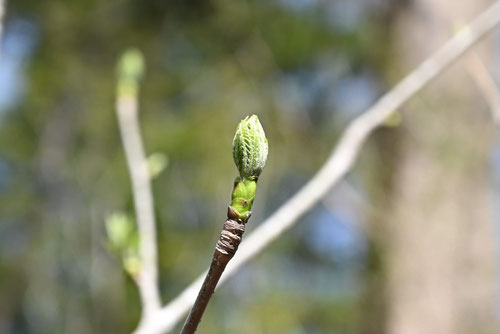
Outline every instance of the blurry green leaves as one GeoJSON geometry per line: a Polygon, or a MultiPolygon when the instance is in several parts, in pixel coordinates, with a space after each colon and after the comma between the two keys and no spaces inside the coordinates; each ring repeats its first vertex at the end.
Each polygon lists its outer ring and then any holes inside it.
{"type": "Polygon", "coordinates": [[[135,226],[132,220],[126,215],[122,213],[113,213],[106,221],[106,227],[109,241],[111,246],[115,249],[124,249],[129,247],[134,235],[135,231],[135,226]]]}
{"type": "Polygon", "coordinates": [[[124,268],[133,278],[138,274],[140,267],[140,260],[138,250],[139,239],[135,224],[133,220],[130,217],[123,213],[114,213],[106,219],[107,242],[109,249],[120,256],[122,260],[124,268]]]}
{"type": "Polygon", "coordinates": [[[145,68],[144,60],[142,54],[139,50],[134,48],[130,48],[125,51],[120,58],[117,67],[117,75],[118,79],[117,94],[120,96],[127,95],[136,96],[138,91],[139,82],[144,74],[145,68]]]}
{"type": "Polygon", "coordinates": [[[400,126],[403,120],[403,119],[402,115],[400,111],[396,111],[387,117],[383,124],[388,127],[396,127],[400,126]]]}
{"type": "Polygon", "coordinates": [[[147,158],[147,162],[150,174],[151,179],[155,178],[165,170],[168,166],[169,161],[167,156],[165,154],[158,152],[156,152],[152,154],[147,158]]]}
{"type": "Polygon", "coordinates": [[[335,34],[325,25],[323,20],[314,20],[308,19],[303,15],[292,15],[288,12],[278,8],[272,10],[267,9],[259,14],[259,18],[263,39],[269,47],[273,55],[273,60],[282,68],[290,69],[303,66],[312,60],[321,52],[337,46],[337,42],[335,34]]]}
{"type": "MultiPolygon", "coordinates": [[[[133,218],[122,212],[115,212],[108,217],[105,222],[107,237],[107,248],[113,253],[121,258],[123,267],[127,273],[133,277],[137,276],[140,270],[141,262],[139,254],[139,236],[136,224],[133,218]]],[[[164,154],[159,152],[155,152],[148,157],[146,162],[149,170],[151,179],[155,178],[163,172],[168,166],[168,157],[164,154]]]]}
{"type": "Polygon", "coordinates": [[[257,179],[264,168],[267,159],[268,151],[268,142],[261,124],[256,114],[251,116],[248,116],[239,123],[233,141],[233,155],[234,161],[239,171],[242,180],[252,178],[257,179]]]}

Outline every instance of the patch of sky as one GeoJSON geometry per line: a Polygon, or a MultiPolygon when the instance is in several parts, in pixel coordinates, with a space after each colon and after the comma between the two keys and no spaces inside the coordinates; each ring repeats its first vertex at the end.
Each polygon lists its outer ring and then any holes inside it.
{"type": "Polygon", "coordinates": [[[315,64],[309,68],[301,69],[297,71],[283,73],[276,77],[275,82],[275,100],[277,104],[283,112],[296,113],[307,113],[316,106],[324,101],[326,96],[333,94],[332,89],[341,76],[345,74],[348,68],[346,61],[341,57],[333,57],[330,55],[319,55],[315,64]]]}
{"type": "Polygon", "coordinates": [[[10,172],[8,164],[2,159],[0,157],[0,193],[4,192],[7,187],[7,185],[9,181],[10,172]]]}
{"type": "Polygon", "coordinates": [[[286,74],[280,75],[276,83],[274,95],[276,104],[279,106],[281,111],[295,114],[307,111],[307,104],[310,99],[302,88],[300,83],[298,79],[299,76],[295,73],[286,74]]]}
{"type": "MultiPolygon", "coordinates": [[[[500,219],[499,221],[500,213],[500,149],[500,145],[497,137],[496,145],[494,145],[491,154],[491,163],[493,174],[493,185],[494,189],[493,196],[493,211],[492,213],[493,217],[492,221],[493,227],[495,231],[496,241],[495,245],[497,254],[499,254],[500,254],[500,219]]],[[[497,287],[500,287],[500,270],[498,270],[500,267],[500,257],[497,255],[497,287]]],[[[496,303],[497,315],[500,320],[500,299],[497,299],[496,303]]]]}
{"type": "Polygon", "coordinates": [[[318,61],[310,68],[282,74],[276,77],[274,87],[274,95],[275,101],[281,111],[285,113],[298,114],[308,114],[312,118],[319,120],[324,125],[331,121],[336,122],[340,119],[349,120],[363,112],[375,101],[380,92],[381,85],[375,76],[366,71],[352,74],[348,61],[340,56],[323,55],[318,57],[318,61]]]}
{"type": "Polygon", "coordinates": [[[237,295],[240,301],[253,302],[266,297],[269,293],[279,293],[300,295],[321,300],[329,300],[343,298],[355,298],[360,292],[361,285],[359,271],[360,266],[333,266],[298,260],[294,257],[287,254],[272,253],[266,255],[267,261],[250,264],[251,268],[238,273],[228,285],[231,294],[237,295]]]}
{"type": "Polygon", "coordinates": [[[334,87],[331,91],[327,104],[332,109],[337,110],[349,118],[358,115],[363,112],[374,103],[379,92],[380,85],[374,77],[366,73],[362,73],[354,76],[349,76],[341,79],[336,82],[334,87]]]}
{"type": "Polygon", "coordinates": [[[345,0],[341,1],[328,1],[325,10],[328,23],[332,29],[342,32],[350,32],[355,31],[358,27],[366,18],[368,7],[366,1],[352,0],[345,0]]]}
{"type": "Polygon", "coordinates": [[[309,224],[310,224],[309,232],[306,236],[306,241],[311,248],[336,262],[351,262],[363,256],[366,249],[366,241],[356,226],[360,225],[355,221],[358,219],[350,210],[337,208],[331,209],[327,209],[322,206],[318,206],[311,215],[309,224]]]}
{"type": "Polygon", "coordinates": [[[299,12],[310,9],[316,6],[322,1],[318,0],[277,0],[278,3],[282,6],[290,10],[297,12],[299,12]]]}
{"type": "Polygon", "coordinates": [[[21,100],[26,84],[26,80],[24,72],[24,67],[27,59],[33,51],[38,35],[37,27],[31,22],[25,19],[17,18],[6,22],[5,30],[1,44],[0,55],[0,113],[15,106],[21,100]]]}
{"type": "Polygon", "coordinates": [[[288,10],[302,15],[319,10],[322,22],[326,23],[332,31],[339,33],[350,33],[354,32],[367,21],[368,17],[374,15],[379,12],[387,11],[390,1],[388,0],[341,0],[331,1],[309,0],[275,0],[280,6],[288,10]]]}
{"type": "Polygon", "coordinates": [[[165,42],[167,46],[164,62],[165,67],[172,73],[180,73],[188,78],[192,78],[199,74],[204,60],[200,50],[188,39],[180,33],[171,39],[167,39],[165,42]]]}
{"type": "Polygon", "coordinates": [[[324,12],[327,18],[326,19],[330,27],[335,31],[347,33],[355,31],[367,21],[369,17],[381,12],[386,12],[391,4],[390,0],[338,0],[336,1],[329,1],[325,2],[325,7],[324,12]]]}
{"type": "Polygon", "coordinates": [[[5,220],[0,222],[0,261],[6,261],[15,260],[25,251],[29,244],[28,235],[23,229],[24,225],[17,221],[7,221],[5,220]]]}

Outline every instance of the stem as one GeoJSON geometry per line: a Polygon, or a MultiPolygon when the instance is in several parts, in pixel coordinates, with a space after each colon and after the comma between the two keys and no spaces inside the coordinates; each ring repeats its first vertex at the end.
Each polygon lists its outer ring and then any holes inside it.
{"type": "Polygon", "coordinates": [[[140,239],[139,244],[139,250],[141,261],[141,266],[136,280],[140,294],[143,311],[142,319],[146,318],[159,309],[161,305],[160,300],[160,295],[158,287],[158,273],[157,264],[158,260],[157,249],[157,240],[152,190],[151,188],[150,177],[138,122],[138,102],[136,96],[119,96],[116,105],[120,131],[132,183],[132,187],[137,224],[140,239]]]}
{"type": "Polygon", "coordinates": [[[221,234],[217,243],[210,267],[194,304],[181,332],[181,334],[194,334],[200,322],[209,301],[226,266],[235,254],[240,243],[245,229],[245,224],[247,220],[242,220],[235,217],[231,214],[231,208],[228,211],[228,218],[224,224],[221,234]]]}
{"type": "Polygon", "coordinates": [[[118,123],[132,185],[137,228],[138,227],[139,243],[140,268],[134,279],[137,284],[141,299],[142,311],[140,323],[144,323],[154,313],[160,309],[161,301],[158,283],[158,254],[156,224],[153,195],[151,184],[151,176],[148,168],[146,155],[139,124],[138,113],[138,97],[140,80],[144,72],[144,62],[143,57],[139,50],[129,49],[123,53],[117,65],[117,72],[118,76],[116,108],[118,123]]]}

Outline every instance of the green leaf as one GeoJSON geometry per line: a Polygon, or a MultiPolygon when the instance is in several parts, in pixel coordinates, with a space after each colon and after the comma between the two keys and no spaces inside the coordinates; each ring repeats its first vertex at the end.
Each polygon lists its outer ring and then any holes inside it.
{"type": "Polygon", "coordinates": [[[147,162],[150,173],[150,175],[152,179],[159,175],[159,174],[165,170],[168,165],[169,161],[167,156],[166,155],[162,153],[157,152],[152,154],[147,158],[147,162]]]}
{"type": "Polygon", "coordinates": [[[145,66],[142,53],[138,49],[132,48],[125,51],[120,58],[117,65],[117,77],[118,75],[117,91],[119,96],[136,96],[138,91],[139,82],[143,75],[145,70],[145,66]]]}
{"type": "Polygon", "coordinates": [[[122,213],[114,213],[106,219],[106,229],[109,243],[111,247],[115,250],[122,252],[128,249],[135,248],[134,240],[136,233],[136,229],[133,220],[129,218],[126,214],[122,213]]]}

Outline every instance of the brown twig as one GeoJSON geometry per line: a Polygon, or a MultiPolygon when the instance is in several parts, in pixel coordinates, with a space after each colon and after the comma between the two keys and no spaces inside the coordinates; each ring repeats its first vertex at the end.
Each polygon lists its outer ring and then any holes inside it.
{"type": "Polygon", "coordinates": [[[182,330],[181,334],[191,334],[195,332],[210,299],[225,268],[236,252],[240,243],[245,229],[245,225],[249,219],[257,188],[257,181],[266,163],[268,152],[268,143],[263,128],[256,115],[248,116],[239,123],[233,141],[233,158],[240,175],[235,179],[231,199],[231,203],[227,211],[227,219],[223,226],[220,236],[215,248],[215,252],[208,272],[189,315],[182,330]]]}
{"type": "Polygon", "coordinates": [[[228,218],[224,224],[221,234],[217,242],[210,268],[206,276],[193,307],[180,334],[191,334],[195,332],[210,299],[216,287],[218,282],[228,263],[233,257],[241,241],[245,228],[246,219],[245,221],[230,216],[231,210],[228,210],[228,218]]]}

